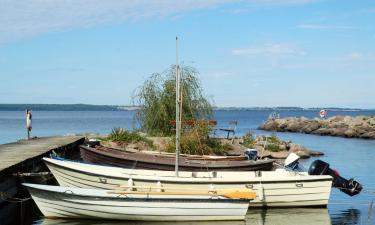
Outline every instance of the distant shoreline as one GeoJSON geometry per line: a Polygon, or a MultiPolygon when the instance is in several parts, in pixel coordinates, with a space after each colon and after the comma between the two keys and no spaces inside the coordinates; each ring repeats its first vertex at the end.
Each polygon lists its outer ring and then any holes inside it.
{"type": "MultiPolygon", "coordinates": [[[[140,107],[135,106],[123,105],[101,105],[79,104],[0,104],[0,111],[23,111],[26,109],[31,109],[37,111],[131,111],[136,110],[140,107]]],[[[299,111],[303,110],[310,111],[315,111],[323,109],[333,111],[371,111],[375,110],[375,109],[369,109],[347,108],[341,108],[335,107],[327,108],[323,107],[319,108],[315,107],[313,108],[291,107],[214,107],[214,111],[251,111],[258,110],[281,111],[299,111]]]]}

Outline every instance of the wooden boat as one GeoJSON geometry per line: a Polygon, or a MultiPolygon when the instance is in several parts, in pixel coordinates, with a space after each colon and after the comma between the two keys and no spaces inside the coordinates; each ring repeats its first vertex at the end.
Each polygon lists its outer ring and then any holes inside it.
{"type": "Polygon", "coordinates": [[[130,169],[76,162],[60,159],[42,158],[61,186],[67,186],[87,188],[129,190],[146,191],[139,187],[144,186],[149,186],[157,188],[161,191],[197,189],[202,190],[225,189],[225,188],[238,189],[246,188],[256,191],[257,195],[250,205],[250,207],[286,207],[309,206],[318,206],[325,207],[328,203],[332,181],[332,177],[328,175],[309,175],[305,172],[301,172],[287,171],[283,169],[278,169],[274,171],[230,171],[194,172],[180,171],[178,178],[173,171],[130,169]]]}
{"type": "Polygon", "coordinates": [[[221,220],[244,220],[246,215],[249,203],[249,199],[253,198],[255,194],[251,192],[242,192],[238,191],[232,192],[212,193],[170,192],[156,192],[114,191],[90,189],[31,184],[22,184],[27,187],[31,195],[38,207],[45,217],[60,218],[79,218],[125,220],[158,221],[188,221],[221,220]]]}
{"type": "MultiPolygon", "coordinates": [[[[126,168],[133,168],[163,170],[175,170],[175,155],[156,154],[152,154],[141,152],[122,151],[114,148],[102,147],[94,148],[81,145],[80,148],[81,157],[86,162],[94,163],[104,165],[116,166],[126,168]]],[[[179,166],[178,164],[179,171],[218,171],[223,170],[246,171],[254,171],[259,170],[264,171],[268,171],[272,169],[274,160],[269,160],[269,159],[253,161],[254,160],[211,160],[191,158],[184,156],[179,156],[179,166]]]]}

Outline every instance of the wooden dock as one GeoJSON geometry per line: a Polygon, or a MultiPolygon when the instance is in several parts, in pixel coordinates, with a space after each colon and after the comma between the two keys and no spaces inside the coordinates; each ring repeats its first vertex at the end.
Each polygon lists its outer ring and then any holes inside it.
{"type": "Polygon", "coordinates": [[[32,216],[24,214],[24,208],[35,208],[33,201],[28,201],[21,203],[18,200],[14,201],[13,197],[19,197],[23,198],[25,191],[21,184],[24,182],[38,183],[42,182],[46,182],[49,180],[39,176],[33,177],[24,176],[25,173],[35,173],[48,171],[42,160],[43,157],[48,157],[53,151],[60,156],[71,158],[76,158],[79,154],[79,147],[84,141],[86,137],[80,136],[57,136],[55,137],[45,137],[28,140],[22,140],[12,143],[0,145],[0,224],[22,224],[25,217],[26,219],[32,216]]]}
{"type": "Polygon", "coordinates": [[[72,145],[80,144],[84,141],[84,137],[80,136],[57,136],[55,137],[44,137],[35,139],[27,140],[21,140],[17,142],[13,143],[6,144],[0,145],[0,175],[4,170],[8,170],[17,165],[27,163],[28,161],[32,161],[37,160],[49,154],[53,150],[57,151],[62,148],[68,148],[72,145]]]}

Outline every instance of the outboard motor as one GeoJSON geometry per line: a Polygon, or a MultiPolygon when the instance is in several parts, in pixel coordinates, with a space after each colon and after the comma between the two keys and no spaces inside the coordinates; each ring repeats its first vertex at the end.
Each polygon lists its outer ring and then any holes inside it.
{"type": "Polygon", "coordinates": [[[313,175],[329,175],[333,177],[333,182],[332,186],[337,188],[341,191],[351,196],[353,196],[359,194],[363,188],[361,184],[353,179],[348,180],[340,176],[338,172],[334,170],[329,168],[329,164],[321,160],[315,160],[310,166],[309,171],[308,169],[308,174],[313,175]]]}
{"type": "Polygon", "coordinates": [[[257,155],[257,150],[253,149],[246,149],[244,153],[245,155],[246,158],[247,156],[247,160],[255,160],[253,161],[257,160],[258,156],[257,155]]]}
{"type": "Polygon", "coordinates": [[[299,161],[300,157],[296,154],[294,153],[290,153],[287,158],[286,158],[284,162],[284,166],[289,169],[295,171],[302,171],[302,167],[301,169],[299,165],[299,161]]]}
{"type": "Polygon", "coordinates": [[[88,147],[94,147],[98,145],[100,145],[100,141],[96,139],[88,139],[90,140],[86,140],[83,145],[87,146],[88,147]]]}

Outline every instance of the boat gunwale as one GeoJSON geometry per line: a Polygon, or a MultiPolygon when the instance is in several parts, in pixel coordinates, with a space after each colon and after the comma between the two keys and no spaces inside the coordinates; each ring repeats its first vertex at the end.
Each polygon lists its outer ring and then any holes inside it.
{"type": "MultiPolygon", "coordinates": [[[[148,195],[143,193],[143,196],[139,196],[136,194],[120,194],[106,193],[113,196],[102,196],[80,193],[74,193],[75,189],[84,189],[94,191],[98,191],[98,189],[79,188],[73,187],[68,187],[54,186],[52,187],[60,187],[61,189],[65,188],[68,189],[64,191],[62,190],[60,191],[43,188],[41,186],[51,186],[53,185],[43,185],[23,183],[22,185],[31,190],[32,193],[39,195],[44,195],[44,191],[55,195],[66,196],[73,196],[78,197],[85,200],[106,201],[126,202],[185,202],[189,203],[192,202],[207,202],[238,203],[248,203],[253,199],[239,198],[228,198],[221,196],[213,196],[201,194],[197,194],[196,198],[193,197],[191,198],[186,197],[182,198],[175,197],[171,198],[165,197],[164,198],[158,197],[151,197],[157,194],[152,194],[148,195]],[[74,190],[69,190],[69,188],[72,189],[74,190]],[[203,196],[200,198],[198,197],[203,196]]],[[[180,195],[183,196],[195,196],[193,195],[180,195]]],[[[105,190],[101,190],[98,192],[105,192],[105,190]]],[[[74,201],[68,201],[76,203],[78,203],[74,201]]],[[[63,201],[68,200],[64,198],[63,201]]],[[[108,190],[109,193],[112,190],[108,190]]],[[[42,198],[37,196],[35,197],[42,198]]]]}

